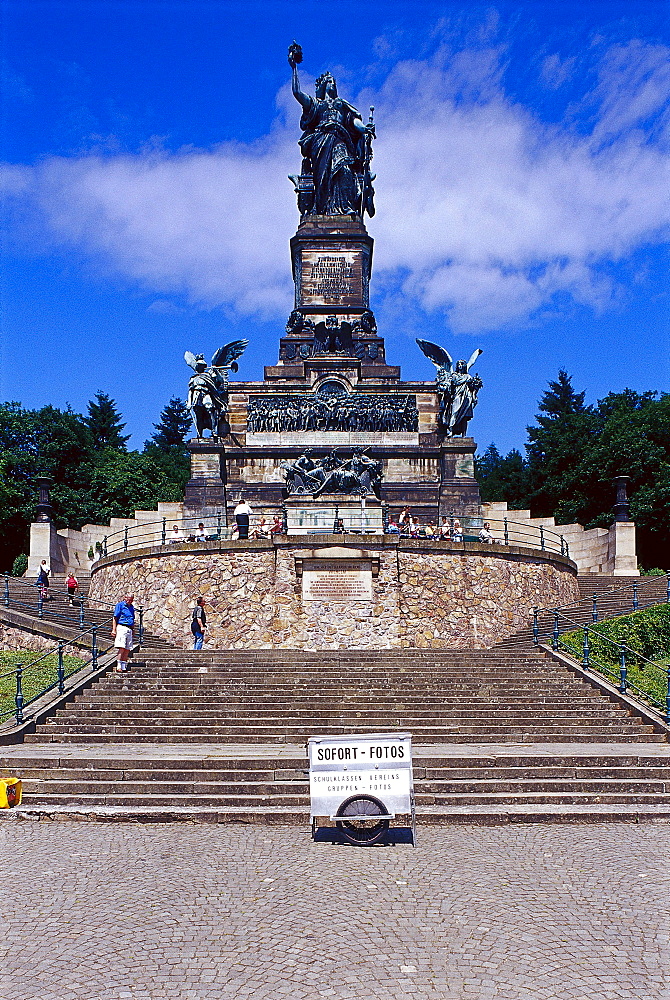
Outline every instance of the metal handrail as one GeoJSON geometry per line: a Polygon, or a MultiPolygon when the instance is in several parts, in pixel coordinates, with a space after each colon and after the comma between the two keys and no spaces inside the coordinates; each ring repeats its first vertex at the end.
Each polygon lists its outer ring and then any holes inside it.
{"type": "Polygon", "coordinates": [[[67,640],[60,640],[35,659],[28,663],[19,663],[15,668],[0,674],[0,680],[13,676],[16,678],[16,693],[14,699],[15,708],[0,711],[0,721],[15,714],[17,726],[25,721],[24,709],[50,691],[57,687],[59,695],[65,694],[66,673],[64,663],[64,648],[80,640],[85,636],[91,635],[91,655],[89,659],[81,662],[80,666],[66,675],[72,677],[91,664],[93,671],[97,669],[99,657],[113,648],[113,643],[101,650],[98,643],[98,632],[102,625],[96,625],[79,633],[67,640]],[[25,672],[36,667],[47,657],[57,655],[58,659],[55,681],[39,689],[37,693],[28,699],[24,697],[24,680],[25,672]]]}
{"type": "MultiPolygon", "coordinates": [[[[599,673],[618,679],[618,689],[623,695],[630,689],[642,700],[649,703],[663,714],[666,722],[670,725],[670,663],[666,669],[623,643],[619,643],[600,632],[595,623],[587,624],[578,623],[561,613],[559,609],[553,609],[554,618],[551,633],[551,646],[554,651],[562,650],[578,661],[585,671],[594,667],[599,673]],[[643,666],[639,669],[645,669],[649,666],[666,678],[666,693],[664,701],[658,699],[649,691],[636,685],[628,676],[628,666],[642,660],[643,666]],[[592,635],[616,648],[616,657],[619,662],[618,670],[613,669],[610,665],[594,658],[592,650],[592,635]],[[583,637],[581,644],[581,661],[573,645],[565,642],[565,636],[581,632],[583,637]],[[569,623],[570,629],[561,631],[560,620],[569,623]]],[[[533,644],[538,647],[540,640],[540,631],[538,619],[538,609],[534,609],[533,634],[533,644]]],[[[656,602],[660,604],[668,602],[656,602]]]]}
{"type": "Polygon", "coordinates": [[[114,555],[132,548],[151,546],[162,546],[195,540],[199,524],[203,523],[206,533],[206,540],[218,540],[230,539],[233,529],[227,523],[225,510],[216,514],[168,519],[164,517],[158,520],[127,526],[105,536],[102,543],[102,556],[114,555]],[[173,526],[177,526],[177,533],[173,532],[173,526]]]}
{"type": "MultiPolygon", "coordinates": [[[[204,526],[207,541],[233,541],[234,528],[226,524],[226,517],[223,511],[218,514],[158,520],[124,527],[105,536],[102,545],[102,556],[115,555],[135,548],[167,546],[171,544],[197,541],[196,532],[201,522],[204,526]]],[[[570,558],[569,541],[558,531],[505,518],[501,519],[476,517],[450,515],[441,525],[436,525],[429,540],[449,540],[453,543],[478,541],[485,522],[490,526],[491,542],[505,546],[518,545],[570,558]]],[[[323,533],[332,527],[334,520],[332,512],[336,505],[328,504],[319,511],[319,505],[305,497],[306,512],[314,523],[312,527],[316,533],[323,533]]],[[[360,514],[343,510],[336,515],[344,522],[345,533],[364,531],[371,523],[371,507],[366,514],[364,508],[360,514]]],[[[404,537],[426,537],[426,521],[410,532],[400,525],[400,534],[404,537]]],[[[250,518],[250,536],[257,532],[262,515],[258,514],[250,518]]],[[[287,531],[286,512],[284,508],[283,529],[287,531]]],[[[384,517],[384,531],[389,534],[388,523],[384,517]]],[[[270,525],[266,524],[267,535],[261,537],[270,537],[270,525]]],[[[375,525],[373,531],[382,527],[375,525]]]]}
{"type": "MultiPolygon", "coordinates": [[[[558,610],[569,608],[575,608],[582,604],[590,603],[594,622],[598,620],[598,599],[617,596],[627,588],[631,589],[631,607],[633,611],[641,607],[653,606],[660,603],[670,603],[670,572],[664,574],[666,578],[666,597],[665,601],[653,600],[645,605],[640,603],[640,598],[645,596],[643,592],[657,583],[662,577],[658,576],[638,577],[632,583],[626,582],[619,585],[614,584],[604,592],[596,593],[589,597],[584,597],[560,606],[558,610]]],[[[546,611],[554,611],[553,607],[539,610],[546,611]]],[[[613,580],[618,579],[613,576],[613,580]]]]}
{"type": "MultiPolygon", "coordinates": [[[[68,614],[64,608],[56,609],[47,606],[40,587],[35,595],[35,584],[31,584],[21,578],[16,578],[4,573],[4,584],[2,590],[2,603],[6,607],[12,607],[21,612],[65,626],[78,626],[82,632],[85,626],[89,628],[101,625],[90,617],[87,622],[86,610],[103,613],[116,608],[116,603],[89,596],[76,598],[79,607],[73,606],[72,614],[68,614]],[[11,594],[18,589],[21,598],[25,596],[25,600],[17,599],[16,594],[11,594]]],[[[142,645],[144,634],[144,608],[139,604],[136,608],[139,619],[139,644],[142,645]]],[[[67,592],[56,591],[59,596],[67,596],[67,592]]]]}

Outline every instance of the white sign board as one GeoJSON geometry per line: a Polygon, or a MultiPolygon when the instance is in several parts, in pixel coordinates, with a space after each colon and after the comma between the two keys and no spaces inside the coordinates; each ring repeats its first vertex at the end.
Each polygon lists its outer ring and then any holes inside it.
{"type": "Polygon", "coordinates": [[[384,805],[389,815],[408,814],[412,811],[412,765],[411,736],[407,734],[367,734],[341,737],[318,737],[309,739],[311,817],[334,817],[344,802],[353,796],[373,796],[384,805]]]}

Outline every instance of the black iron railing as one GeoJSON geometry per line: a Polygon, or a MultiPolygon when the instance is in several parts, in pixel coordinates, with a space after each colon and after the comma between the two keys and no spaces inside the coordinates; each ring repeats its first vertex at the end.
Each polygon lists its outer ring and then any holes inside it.
{"type": "Polygon", "coordinates": [[[49,692],[57,689],[58,694],[65,694],[65,680],[89,666],[95,671],[98,667],[100,656],[110,651],[113,647],[113,640],[101,647],[99,639],[100,630],[106,625],[111,625],[111,622],[94,626],[67,639],[58,640],[53,646],[33,658],[26,652],[26,659],[9,670],[0,673],[0,690],[5,688],[5,683],[13,678],[15,692],[13,696],[5,696],[0,703],[0,723],[14,715],[18,726],[26,720],[26,708],[49,692]],[[91,653],[87,658],[75,657],[69,658],[80,660],[79,664],[68,669],[65,664],[65,647],[74,647],[87,646],[91,653]],[[13,704],[7,704],[13,700],[13,704]]]}
{"type": "MultiPolygon", "coordinates": [[[[42,589],[22,578],[11,577],[5,573],[2,591],[2,602],[4,606],[34,617],[84,633],[94,627],[100,627],[102,617],[108,616],[110,622],[115,603],[88,596],[77,596],[71,599],[66,589],[59,589],[54,586],[49,587],[50,595],[48,601],[44,595],[42,589]]],[[[142,606],[137,606],[138,620],[138,642],[141,647],[144,637],[144,611],[142,606]]]]}
{"type": "MultiPolygon", "coordinates": [[[[589,624],[582,624],[564,614],[561,609],[552,609],[553,622],[550,634],[540,625],[540,611],[535,607],[533,621],[533,642],[536,647],[543,641],[550,643],[553,650],[568,654],[586,671],[593,670],[613,680],[622,694],[631,691],[636,697],[652,706],[670,723],[670,663],[666,666],[646,657],[626,644],[617,641],[604,634],[598,627],[596,618],[589,624]]],[[[631,608],[632,613],[639,609],[637,590],[631,608]]],[[[666,601],[655,601],[656,605],[666,604],[666,601]]],[[[621,612],[614,617],[621,617],[621,612]]]]}

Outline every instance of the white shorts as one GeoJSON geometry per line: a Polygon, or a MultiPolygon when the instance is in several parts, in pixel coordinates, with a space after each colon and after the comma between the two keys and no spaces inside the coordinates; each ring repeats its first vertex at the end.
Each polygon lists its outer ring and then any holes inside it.
{"type": "Polygon", "coordinates": [[[119,624],[117,626],[114,647],[131,650],[133,646],[133,633],[130,627],[119,624]]]}

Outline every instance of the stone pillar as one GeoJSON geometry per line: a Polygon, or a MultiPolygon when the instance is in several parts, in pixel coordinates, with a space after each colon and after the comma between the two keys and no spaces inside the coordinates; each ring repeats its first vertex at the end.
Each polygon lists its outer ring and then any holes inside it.
{"type": "Polygon", "coordinates": [[[194,438],[189,441],[188,446],[191,457],[191,478],[185,487],[184,517],[203,517],[225,513],[226,508],[225,467],[225,446],[217,439],[194,438]]]}
{"type": "Polygon", "coordinates": [[[439,523],[452,514],[458,516],[481,517],[482,511],[479,487],[474,475],[474,459],[476,444],[472,437],[455,437],[442,442],[440,453],[439,523]]]}
{"type": "Polygon", "coordinates": [[[27,576],[37,575],[42,560],[46,560],[52,572],[62,572],[64,568],[62,552],[57,533],[52,521],[52,508],[50,503],[49,488],[52,480],[47,476],[40,476],[35,478],[39,489],[39,499],[36,509],[36,521],[31,524],[30,543],[28,562],[27,576]]]}
{"type": "Polygon", "coordinates": [[[608,545],[608,570],[615,576],[639,576],[636,553],[636,533],[635,524],[631,521],[622,521],[616,520],[609,530],[608,545]]]}
{"type": "Polygon", "coordinates": [[[62,572],[61,560],[56,531],[51,521],[44,520],[31,523],[30,542],[30,548],[27,572],[27,576],[36,576],[41,562],[44,558],[53,572],[62,572]]]}

